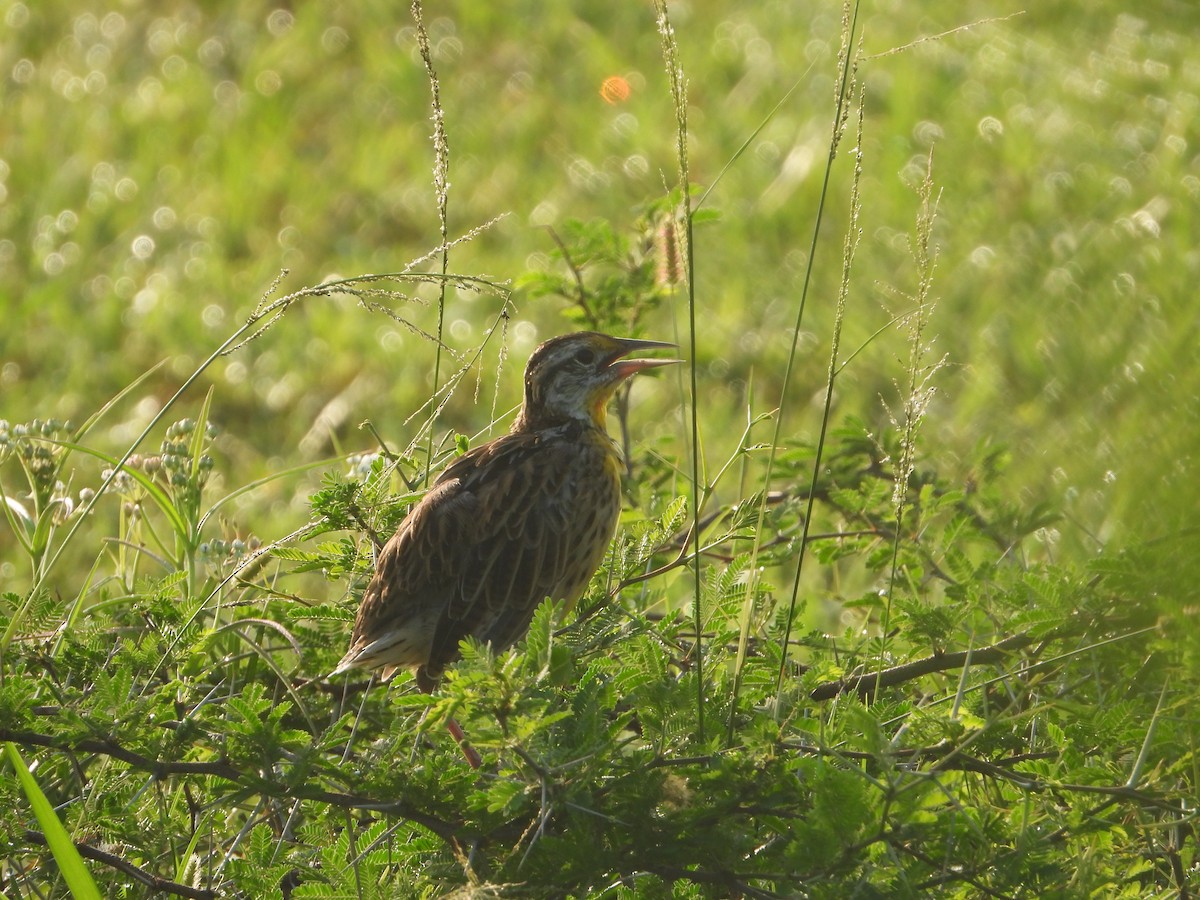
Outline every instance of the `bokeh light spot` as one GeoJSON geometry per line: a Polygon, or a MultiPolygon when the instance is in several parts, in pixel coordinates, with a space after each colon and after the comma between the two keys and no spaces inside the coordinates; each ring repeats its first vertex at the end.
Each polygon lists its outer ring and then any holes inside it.
{"type": "Polygon", "coordinates": [[[631,93],[631,87],[628,81],[620,76],[610,76],[603,81],[600,90],[600,94],[604,101],[612,105],[624,102],[628,99],[631,93]]]}

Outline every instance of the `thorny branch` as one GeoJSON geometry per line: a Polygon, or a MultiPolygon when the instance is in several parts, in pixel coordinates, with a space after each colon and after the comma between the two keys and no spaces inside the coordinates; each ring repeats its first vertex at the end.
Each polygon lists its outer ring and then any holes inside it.
{"type": "Polygon", "coordinates": [[[428,830],[452,845],[459,843],[458,825],[418,809],[410,803],[400,800],[378,801],[368,797],[329,791],[306,785],[291,785],[268,778],[261,774],[244,771],[225,759],[203,762],[167,761],[152,759],[128,749],[115,741],[106,739],[84,739],[71,741],[40,733],[15,731],[0,726],[0,742],[10,741],[22,746],[35,746],[71,753],[95,753],[119,760],[158,779],[174,775],[196,775],[217,777],[251,789],[265,796],[277,799],[298,799],[322,802],[346,810],[368,810],[403,818],[428,830]]]}
{"type": "Polygon", "coordinates": [[[891,687],[932,673],[960,669],[970,664],[988,665],[1000,662],[1014,652],[1034,644],[1036,639],[1028,632],[1022,632],[1004,639],[990,646],[964,651],[935,653],[929,656],[882,670],[876,670],[821,684],[809,693],[810,698],[815,701],[829,700],[842,693],[855,692],[864,697],[872,696],[877,688],[891,687]]]}
{"type": "MultiPolygon", "coordinates": [[[[212,900],[220,895],[214,890],[194,887],[169,880],[146,871],[114,854],[107,852],[82,841],[75,841],[74,846],[82,857],[108,866],[127,875],[134,880],[156,892],[200,900],[212,900]]],[[[24,828],[22,837],[31,844],[39,846],[48,846],[48,841],[42,832],[24,828]]]]}

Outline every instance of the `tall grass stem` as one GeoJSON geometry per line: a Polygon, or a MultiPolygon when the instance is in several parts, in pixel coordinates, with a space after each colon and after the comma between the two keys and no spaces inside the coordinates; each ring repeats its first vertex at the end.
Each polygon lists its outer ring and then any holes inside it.
{"type": "Polygon", "coordinates": [[[693,239],[693,209],[691,199],[688,150],[687,83],[678,56],[678,47],[665,0],[655,0],[658,30],[670,85],[676,121],[676,152],[679,174],[680,203],[684,227],[684,248],[686,273],[689,349],[692,509],[691,537],[693,542],[692,567],[693,580],[692,613],[695,630],[696,732],[698,741],[705,738],[703,624],[700,540],[700,518],[705,490],[701,472],[701,449],[698,410],[698,389],[696,314],[693,239]]]}
{"type": "MultiPolygon", "coordinates": [[[[440,380],[440,371],[443,341],[448,269],[449,237],[448,232],[449,148],[445,130],[444,112],[440,100],[440,84],[434,65],[428,35],[425,28],[420,0],[413,0],[411,10],[414,21],[419,50],[430,86],[433,129],[434,158],[433,175],[440,234],[440,260],[442,279],[439,289],[433,384],[433,394],[437,393],[440,380]]],[[[430,422],[423,482],[427,484],[432,469],[434,453],[434,430],[430,422]]]]}

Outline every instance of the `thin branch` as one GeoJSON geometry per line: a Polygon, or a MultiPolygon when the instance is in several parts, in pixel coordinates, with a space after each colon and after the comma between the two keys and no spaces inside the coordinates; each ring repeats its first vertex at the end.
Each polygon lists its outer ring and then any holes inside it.
{"type": "Polygon", "coordinates": [[[189,762],[151,759],[108,739],[85,739],[70,741],[44,734],[16,731],[0,726],[0,742],[10,741],[22,746],[36,746],[69,753],[92,753],[116,759],[160,779],[175,775],[196,775],[219,777],[269,797],[311,800],[346,809],[369,810],[399,817],[425,828],[455,847],[459,844],[458,825],[417,809],[404,800],[379,801],[368,797],[329,791],[309,786],[292,786],[238,768],[224,758],[208,762],[189,762]]]}
{"type": "Polygon", "coordinates": [[[1181,811],[1179,799],[1124,785],[1102,785],[1058,782],[1013,769],[1024,762],[1053,759],[1061,754],[1050,751],[1021,753],[995,760],[986,760],[963,753],[952,744],[944,743],[926,747],[907,748],[878,753],[821,747],[805,743],[785,742],[781,745],[788,750],[815,756],[828,756],[865,763],[879,763],[888,759],[907,764],[935,761],[929,772],[950,771],[970,772],[1005,781],[1032,793],[1067,793],[1097,795],[1109,798],[1108,804],[1124,801],[1142,808],[1159,810],[1178,815],[1181,811]]]}
{"type": "MultiPolygon", "coordinates": [[[[119,857],[81,841],[73,841],[75,848],[83,858],[99,862],[125,874],[154,891],[199,900],[209,900],[220,895],[212,889],[196,888],[166,879],[140,868],[119,857]]],[[[49,845],[45,836],[42,832],[29,829],[23,829],[22,836],[29,843],[44,847],[49,845]]]]}
{"type": "Polygon", "coordinates": [[[588,304],[587,293],[582,272],[572,258],[569,249],[552,226],[546,226],[546,230],[561,252],[563,260],[571,272],[576,284],[577,294],[575,300],[580,307],[585,317],[593,328],[599,328],[598,320],[588,304]]]}
{"type": "Polygon", "coordinates": [[[990,664],[1000,662],[1014,652],[1034,644],[1038,639],[1028,632],[1022,632],[1004,639],[990,646],[972,650],[947,653],[938,653],[889,668],[865,673],[821,684],[809,693],[811,700],[820,701],[831,699],[843,693],[856,692],[863,697],[873,696],[877,689],[895,686],[932,673],[959,669],[968,664],[990,664]]]}
{"type": "MultiPolygon", "coordinates": [[[[979,875],[985,874],[990,865],[985,863],[970,870],[964,868],[956,867],[918,885],[918,890],[927,890],[935,885],[964,883],[971,886],[982,895],[1003,900],[1015,900],[1015,895],[1003,893],[991,888],[979,880],[979,875]]],[[[888,844],[897,850],[913,857],[933,870],[946,870],[946,866],[922,851],[910,841],[888,838],[888,844]]]]}
{"type": "Polygon", "coordinates": [[[745,875],[730,872],[685,868],[663,865],[646,870],[665,879],[689,881],[698,885],[717,885],[725,887],[733,896],[745,896],[759,898],[777,898],[785,895],[755,887],[749,883],[749,879],[788,881],[795,877],[784,873],[772,873],[745,875]]]}

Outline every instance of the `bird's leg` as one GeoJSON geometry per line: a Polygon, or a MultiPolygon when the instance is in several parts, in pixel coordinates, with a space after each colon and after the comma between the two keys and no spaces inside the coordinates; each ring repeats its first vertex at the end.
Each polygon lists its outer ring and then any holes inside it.
{"type": "Polygon", "coordinates": [[[450,717],[447,721],[447,729],[458,745],[465,759],[473,769],[479,769],[482,763],[482,759],[478,752],[469,744],[461,727],[454,718],[450,717]]]}
{"type": "MultiPolygon", "coordinates": [[[[458,745],[465,759],[473,769],[479,769],[482,763],[479,753],[468,743],[461,727],[453,716],[447,719],[447,729],[458,745]]],[[[432,693],[438,684],[440,673],[432,675],[426,666],[420,666],[415,673],[417,685],[420,690],[426,693],[432,693]]]]}

